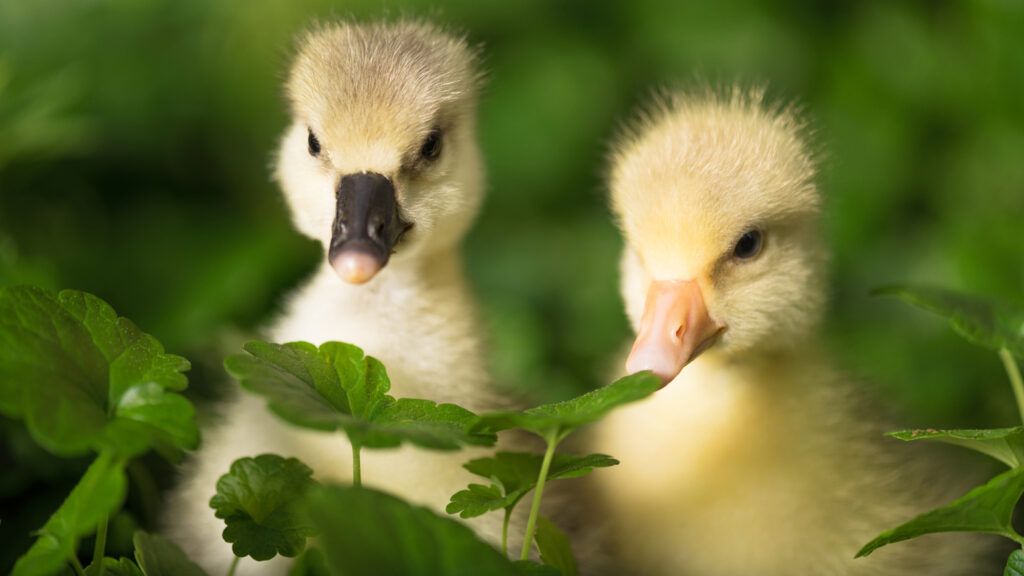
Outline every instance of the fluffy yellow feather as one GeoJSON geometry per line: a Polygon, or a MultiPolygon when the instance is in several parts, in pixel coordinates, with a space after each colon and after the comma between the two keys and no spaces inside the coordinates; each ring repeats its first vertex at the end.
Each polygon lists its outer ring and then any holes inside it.
{"type": "Polygon", "coordinates": [[[597,427],[592,448],[618,456],[623,464],[594,477],[623,567],[618,573],[709,576],[974,575],[985,573],[985,544],[962,535],[930,537],[880,550],[867,559],[853,560],[858,548],[877,534],[950,496],[928,486],[929,475],[943,472],[930,463],[907,461],[913,454],[883,437],[878,415],[867,408],[855,383],[832,369],[815,344],[824,300],[825,248],[819,232],[822,202],[815,184],[815,162],[805,143],[805,128],[790,109],[766,106],[758,93],[676,94],[662,99],[616,142],[610,173],[611,204],[625,239],[621,286],[628,316],[640,335],[629,361],[642,368],[668,352],[649,340],[683,349],[695,324],[711,324],[676,362],[672,357],[660,365],[668,384],[651,398],[616,413],[597,427]],[[663,317],[677,313],[675,324],[663,317]]]}

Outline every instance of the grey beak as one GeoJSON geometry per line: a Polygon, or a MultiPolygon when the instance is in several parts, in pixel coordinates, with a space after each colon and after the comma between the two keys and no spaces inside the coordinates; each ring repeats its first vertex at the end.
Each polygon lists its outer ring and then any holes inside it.
{"type": "Polygon", "coordinates": [[[331,264],[343,279],[352,283],[360,284],[370,280],[386,264],[402,236],[412,226],[401,218],[393,184],[387,177],[377,173],[361,173],[344,176],[340,181],[337,190],[337,205],[328,257],[331,264]]]}

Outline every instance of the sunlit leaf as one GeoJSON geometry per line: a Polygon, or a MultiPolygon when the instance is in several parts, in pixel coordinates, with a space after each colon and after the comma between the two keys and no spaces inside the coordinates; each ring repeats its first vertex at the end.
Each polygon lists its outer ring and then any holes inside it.
{"type": "Polygon", "coordinates": [[[481,415],[477,429],[497,432],[503,430],[515,428],[526,430],[542,437],[554,436],[563,437],[579,427],[596,421],[617,407],[645,398],[659,389],[663,383],[650,372],[642,372],[622,378],[611,384],[566,401],[542,405],[522,411],[497,411],[481,415]]]}
{"type": "Polygon", "coordinates": [[[171,450],[194,450],[200,438],[192,405],[178,393],[188,385],[183,372],[190,368],[187,359],[165,353],[158,341],[115,313],[104,301],[83,292],[64,291],[57,295],[34,287],[0,288],[0,412],[16,417],[23,417],[34,439],[45,448],[60,455],[78,455],[91,449],[120,452],[126,458],[156,447],[171,450]]]}
{"type": "Polygon", "coordinates": [[[282,344],[251,342],[244,347],[250,353],[231,356],[225,362],[226,368],[245,388],[266,398],[271,409],[283,419],[299,426],[325,431],[344,430],[351,440],[363,447],[374,448],[396,447],[406,442],[437,450],[452,450],[464,445],[492,445],[496,439],[493,433],[470,432],[479,419],[471,412],[452,404],[437,404],[429,400],[395,399],[387,394],[391,384],[381,363],[355,346],[329,341],[318,348],[305,342],[282,344]]]}

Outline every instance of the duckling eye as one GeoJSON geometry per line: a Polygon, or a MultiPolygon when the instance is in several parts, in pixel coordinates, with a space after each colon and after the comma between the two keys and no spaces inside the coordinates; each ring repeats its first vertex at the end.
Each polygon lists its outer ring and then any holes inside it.
{"type": "Polygon", "coordinates": [[[319,155],[321,148],[320,142],[318,140],[311,130],[308,130],[308,139],[307,141],[309,154],[314,157],[319,155]]]}
{"type": "Polygon", "coordinates": [[[735,245],[733,253],[734,257],[740,260],[749,260],[755,257],[761,252],[763,245],[763,233],[758,230],[750,230],[742,235],[735,245]]]}
{"type": "Polygon", "coordinates": [[[433,129],[428,135],[421,146],[420,153],[423,158],[429,161],[436,160],[440,155],[442,148],[442,135],[440,129],[433,129]]]}

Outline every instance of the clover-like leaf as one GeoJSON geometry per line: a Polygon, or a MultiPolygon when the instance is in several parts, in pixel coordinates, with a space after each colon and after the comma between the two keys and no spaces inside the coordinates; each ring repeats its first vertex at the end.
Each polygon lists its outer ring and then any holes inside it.
{"type": "Polygon", "coordinates": [[[535,538],[540,554],[542,562],[546,565],[557,568],[562,576],[578,576],[578,569],[575,557],[572,551],[569,539],[561,530],[546,518],[540,517],[535,538]]]}
{"type": "Polygon", "coordinates": [[[246,389],[265,397],[271,410],[287,421],[300,426],[325,431],[343,430],[354,444],[370,448],[390,448],[408,442],[422,447],[443,450],[456,449],[463,445],[492,445],[496,439],[493,433],[469,431],[479,420],[472,412],[452,404],[437,404],[429,400],[407,399],[396,400],[387,394],[390,384],[384,365],[355,346],[329,341],[318,348],[309,343],[297,342],[283,344],[249,342],[244,349],[249,353],[230,356],[225,363],[226,370],[246,389]]]}
{"type": "Polygon", "coordinates": [[[177,545],[163,537],[142,531],[136,531],[133,536],[136,560],[145,576],[207,576],[205,571],[189,559],[186,555],[177,545]]]}
{"type": "Polygon", "coordinates": [[[522,574],[496,550],[476,536],[472,530],[456,521],[442,517],[425,508],[415,506],[388,494],[371,489],[332,486],[315,488],[309,492],[305,507],[308,515],[321,534],[320,544],[333,574],[358,576],[369,574],[414,576],[451,576],[471,574],[478,575],[511,576],[522,574]]]}
{"type": "Polygon", "coordinates": [[[1003,535],[1020,541],[1012,525],[1012,517],[1015,506],[1024,491],[1024,469],[1017,468],[1009,470],[997,476],[984,485],[976,488],[948,505],[923,514],[893,529],[884,532],[867,544],[857,553],[857,557],[867,556],[880,547],[926,534],[942,532],[983,532],[1003,535]]]}
{"type": "Polygon", "coordinates": [[[1008,558],[1004,573],[1004,576],[1024,576],[1024,551],[1017,549],[1012,552],[1008,558]]]}
{"type": "Polygon", "coordinates": [[[900,286],[893,286],[877,289],[876,294],[895,296],[915,306],[944,317],[948,320],[956,332],[974,344],[995,350],[1005,349],[1020,358],[1024,358],[1024,307],[986,300],[979,297],[937,288],[900,286]]]}
{"type": "Polygon", "coordinates": [[[662,381],[650,372],[640,372],[620,379],[609,385],[566,401],[542,405],[522,411],[499,411],[482,414],[476,429],[495,432],[515,428],[526,430],[544,438],[553,436],[560,440],[581,426],[595,422],[617,407],[645,398],[659,389],[662,381]]]}
{"type": "Polygon", "coordinates": [[[216,486],[217,492],[210,502],[216,516],[226,521],[223,539],[230,543],[236,557],[249,556],[258,561],[269,560],[278,554],[293,558],[304,550],[307,538],[313,535],[313,529],[301,511],[299,504],[303,496],[315,483],[312,479],[312,470],[295,458],[284,458],[270,453],[258,456],[243,458],[233,461],[229,472],[219,479],[216,486]]]}
{"type": "Polygon", "coordinates": [[[450,514],[456,514],[465,519],[476,517],[491,511],[513,506],[520,499],[505,494],[501,487],[494,485],[486,485],[471,483],[467,487],[451,496],[450,501],[446,508],[446,512],[450,514]]]}
{"type": "Polygon", "coordinates": [[[196,448],[199,438],[192,405],[177,392],[187,387],[188,360],[166,353],[158,341],[124,318],[119,318],[112,308],[97,297],[78,291],[64,291],[57,294],[35,287],[0,287],[0,413],[24,419],[33,438],[49,451],[62,455],[78,455],[91,449],[120,452],[126,458],[156,447],[167,453],[196,448]]]}
{"type": "Polygon", "coordinates": [[[1011,467],[1020,467],[1024,462],[1024,427],[1015,427],[996,429],[970,429],[948,430],[925,429],[896,431],[888,434],[893,437],[905,441],[931,440],[968,448],[982,453],[1001,461],[1011,467]]]}
{"type": "MultiPolygon", "coordinates": [[[[465,518],[472,518],[493,510],[514,508],[519,501],[536,486],[543,459],[539,454],[513,452],[499,452],[492,457],[480,458],[469,461],[462,466],[475,475],[491,480],[492,485],[470,484],[467,488],[455,494],[446,508],[446,512],[465,518]]],[[[619,461],[602,453],[583,456],[556,454],[549,469],[547,480],[574,478],[588,474],[595,468],[615,466],[619,461]]]]}
{"type": "Polygon", "coordinates": [[[59,571],[75,553],[80,538],[93,532],[102,519],[113,513],[121,504],[125,496],[126,484],[123,461],[108,452],[97,457],[64,502],[39,531],[37,541],[15,564],[12,576],[23,576],[52,574],[59,571]]]}

